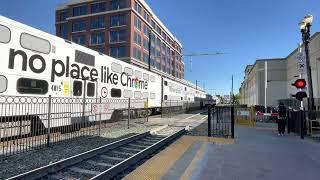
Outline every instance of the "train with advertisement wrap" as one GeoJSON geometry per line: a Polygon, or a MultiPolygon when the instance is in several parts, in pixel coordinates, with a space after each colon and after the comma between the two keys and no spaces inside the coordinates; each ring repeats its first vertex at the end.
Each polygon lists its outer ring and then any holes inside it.
{"type": "MultiPolygon", "coordinates": [[[[2,16],[0,16],[0,52],[1,56],[0,77],[0,96],[49,97],[47,96],[55,97],[78,98],[127,99],[147,100],[149,102],[143,105],[152,113],[161,111],[164,101],[195,102],[196,99],[205,99],[206,93],[201,89],[195,86],[189,82],[168,76],[162,76],[153,72],[127,63],[82,46],[25,25],[2,16]]],[[[52,127],[68,125],[72,123],[71,119],[63,124],[51,124],[52,127]]],[[[0,116],[5,116],[6,112],[6,108],[1,108],[0,116]]],[[[84,106],[83,111],[88,110],[93,107],[88,106],[84,106]]],[[[19,110],[16,109],[14,114],[19,115],[19,110]]],[[[45,127],[49,126],[42,120],[45,127]]],[[[32,115],[32,109],[27,113],[32,115]]]]}

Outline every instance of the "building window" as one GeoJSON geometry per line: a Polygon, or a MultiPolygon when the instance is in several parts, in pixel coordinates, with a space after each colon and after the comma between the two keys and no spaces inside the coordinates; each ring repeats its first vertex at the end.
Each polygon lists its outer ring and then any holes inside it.
{"type": "Polygon", "coordinates": [[[85,29],[85,22],[83,21],[76,21],[78,22],[73,22],[72,25],[72,32],[84,31],[85,29]]]}
{"type": "Polygon", "coordinates": [[[66,21],[66,20],[68,17],[68,11],[62,11],[60,14],[60,21],[66,21]]]}
{"type": "Polygon", "coordinates": [[[141,30],[141,21],[138,17],[134,16],[134,25],[140,32],[141,30]]]}
{"type": "Polygon", "coordinates": [[[63,39],[68,39],[68,28],[67,24],[61,24],[60,29],[60,37],[65,38],[63,39]]]}
{"type": "Polygon", "coordinates": [[[140,34],[139,34],[136,32],[134,32],[134,43],[140,46],[141,44],[141,38],[140,34]]]}
{"type": "Polygon", "coordinates": [[[165,41],[167,39],[167,35],[163,32],[162,36],[164,39],[165,41]]]}
{"type": "Polygon", "coordinates": [[[149,37],[149,35],[150,29],[146,26],[148,25],[144,25],[144,34],[149,37]]]}
{"type": "Polygon", "coordinates": [[[144,12],[144,18],[149,24],[150,18],[149,14],[145,11],[144,12]]]}
{"type": "Polygon", "coordinates": [[[119,42],[125,42],[126,40],[126,30],[121,30],[119,31],[111,31],[110,34],[110,42],[114,43],[119,42]]]}
{"type": "Polygon", "coordinates": [[[85,35],[76,35],[72,36],[72,42],[74,42],[80,45],[84,45],[85,43],[85,35]]]}
{"type": "Polygon", "coordinates": [[[140,9],[142,9],[140,5],[135,1],[134,5],[134,9],[141,15],[142,15],[142,10],[140,9]]]}
{"type": "Polygon", "coordinates": [[[105,48],[103,47],[98,47],[97,51],[100,53],[105,54],[105,48]]]}
{"type": "Polygon", "coordinates": [[[161,70],[160,63],[159,61],[156,61],[156,68],[159,70],[161,70]]]}
{"type": "Polygon", "coordinates": [[[160,62],[161,55],[160,50],[156,50],[156,60],[160,62]]]}
{"type": "Polygon", "coordinates": [[[161,32],[162,32],[159,26],[157,26],[157,31],[161,36],[161,32]]]}
{"type": "Polygon", "coordinates": [[[91,4],[91,13],[96,13],[106,11],[106,3],[105,2],[101,2],[99,3],[91,4]]]}
{"type": "Polygon", "coordinates": [[[157,42],[157,47],[160,48],[161,46],[161,41],[158,37],[157,40],[156,44],[157,42]]]}
{"type": "Polygon", "coordinates": [[[151,24],[154,29],[156,29],[156,25],[154,21],[152,19],[151,24]]]}
{"type": "Polygon", "coordinates": [[[126,0],[112,0],[111,3],[111,10],[115,10],[122,9],[126,7],[126,0]]]}
{"type": "Polygon", "coordinates": [[[165,43],[163,41],[162,46],[162,52],[164,55],[167,49],[165,43]]]}
{"type": "Polygon", "coordinates": [[[19,78],[17,82],[17,91],[22,94],[42,94],[42,95],[47,93],[48,91],[48,86],[49,86],[47,81],[43,80],[34,79],[24,78],[19,78]]]}
{"type": "Polygon", "coordinates": [[[99,32],[91,34],[91,43],[92,45],[99,44],[103,44],[105,41],[105,33],[103,32],[99,32]]]}
{"type": "Polygon", "coordinates": [[[110,53],[109,51],[110,56],[117,58],[124,57],[125,57],[125,47],[110,47],[110,53]]]}
{"type": "Polygon", "coordinates": [[[162,64],[162,71],[165,72],[166,72],[166,69],[165,64],[162,64]]]}
{"type": "Polygon", "coordinates": [[[111,19],[110,26],[113,27],[119,26],[126,25],[126,15],[119,15],[115,16],[111,16],[111,19]]]}
{"type": "Polygon", "coordinates": [[[73,8],[73,16],[75,16],[86,15],[87,13],[87,7],[85,4],[84,6],[80,6],[76,7],[73,8]]]}
{"type": "Polygon", "coordinates": [[[141,53],[139,49],[135,47],[133,49],[134,53],[133,51],[134,57],[135,59],[140,60],[141,58],[141,53]]]}
{"type": "Polygon", "coordinates": [[[149,57],[147,53],[143,52],[143,61],[146,63],[150,62],[149,61],[149,57]]]}
{"type": "Polygon", "coordinates": [[[105,28],[105,18],[103,17],[97,17],[99,18],[92,19],[91,22],[91,29],[94,29],[105,28]]]}
{"type": "Polygon", "coordinates": [[[143,39],[143,46],[145,50],[149,50],[149,41],[147,39],[143,39]]]}

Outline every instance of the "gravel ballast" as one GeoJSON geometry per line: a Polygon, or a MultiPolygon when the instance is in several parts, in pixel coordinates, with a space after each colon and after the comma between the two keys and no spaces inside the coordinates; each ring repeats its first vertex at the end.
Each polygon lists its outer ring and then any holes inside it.
{"type": "Polygon", "coordinates": [[[0,179],[4,179],[26,172],[49,164],[90,150],[110,143],[133,135],[139,133],[149,131],[152,127],[147,126],[142,123],[141,124],[141,120],[132,120],[130,124],[129,130],[127,126],[127,121],[121,121],[112,123],[106,128],[101,129],[100,136],[85,136],[79,137],[64,141],[54,144],[50,147],[46,147],[37,150],[33,150],[10,156],[0,159],[0,179]]]}

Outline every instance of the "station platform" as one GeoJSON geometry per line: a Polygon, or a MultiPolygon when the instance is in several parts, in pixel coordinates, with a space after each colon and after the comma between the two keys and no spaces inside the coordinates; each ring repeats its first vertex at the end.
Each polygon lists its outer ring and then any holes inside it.
{"type": "Polygon", "coordinates": [[[253,128],[241,126],[236,127],[235,132],[236,140],[220,138],[210,138],[202,136],[184,136],[150,159],[126,176],[124,179],[136,180],[164,179],[162,180],[183,179],[193,179],[210,180],[214,179],[221,180],[253,180],[257,179],[270,180],[286,179],[291,180],[314,180],[319,179],[320,159],[320,143],[307,139],[301,140],[299,137],[292,134],[283,137],[277,135],[277,130],[275,125],[257,125],[253,128]]]}
{"type": "Polygon", "coordinates": [[[198,165],[201,159],[207,150],[209,144],[222,145],[226,145],[234,143],[234,139],[219,138],[215,138],[203,136],[183,136],[174,143],[146,162],[138,168],[124,178],[128,180],[137,179],[141,180],[160,179],[188,179],[192,174],[198,165]]]}

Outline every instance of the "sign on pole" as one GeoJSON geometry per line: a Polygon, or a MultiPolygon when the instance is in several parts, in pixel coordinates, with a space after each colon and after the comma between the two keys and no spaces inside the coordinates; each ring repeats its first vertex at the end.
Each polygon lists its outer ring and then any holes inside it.
{"type": "Polygon", "coordinates": [[[109,107],[108,104],[92,104],[91,108],[91,112],[94,114],[107,113],[109,111],[109,107]]]}
{"type": "Polygon", "coordinates": [[[299,62],[305,62],[306,60],[305,54],[302,52],[301,52],[296,56],[296,60],[299,62]]]}
{"type": "Polygon", "coordinates": [[[306,72],[306,63],[304,62],[298,62],[297,66],[298,72],[302,73],[306,72]]]}

